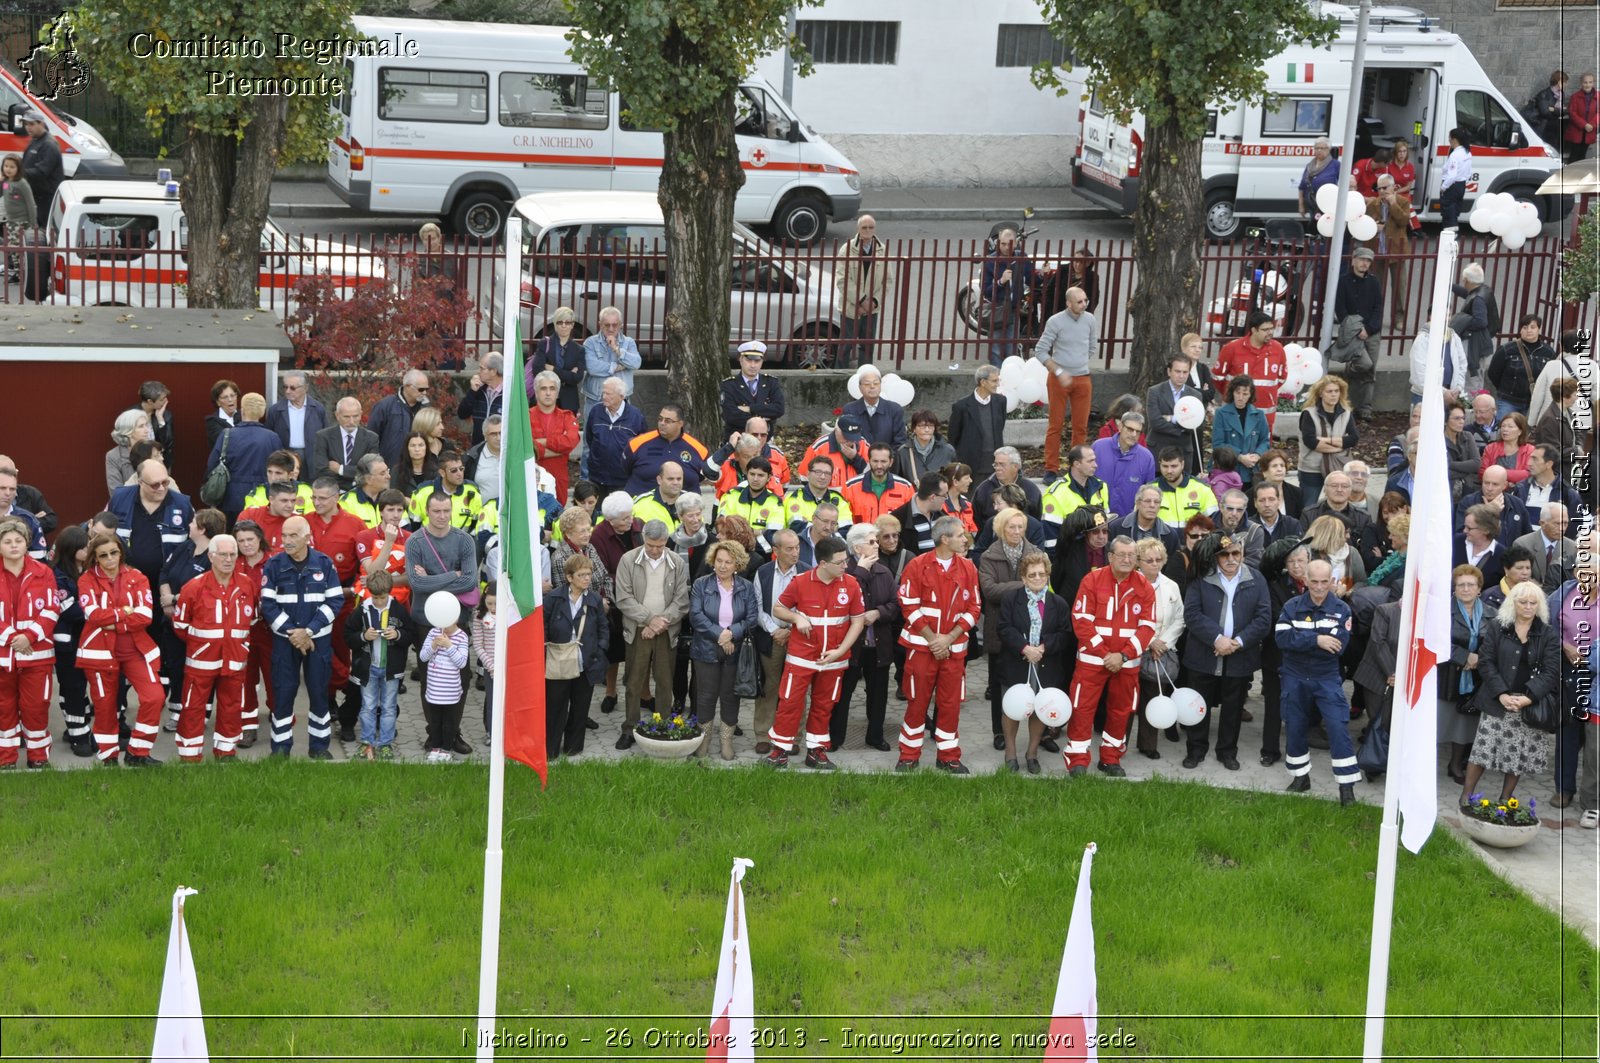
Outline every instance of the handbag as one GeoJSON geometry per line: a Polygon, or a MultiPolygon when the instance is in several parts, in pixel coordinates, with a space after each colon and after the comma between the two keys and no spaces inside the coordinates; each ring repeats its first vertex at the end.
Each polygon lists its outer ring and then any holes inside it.
{"type": "Polygon", "coordinates": [[[741,641],[736,653],[734,693],[738,698],[756,698],[761,695],[763,682],[762,670],[759,655],[752,639],[748,637],[741,641]]]}
{"type": "Polygon", "coordinates": [[[546,645],[546,679],[568,680],[577,678],[581,671],[581,641],[583,630],[587,620],[588,608],[584,608],[572,641],[546,645]]]}
{"type": "MultiPolygon", "coordinates": [[[[456,594],[461,605],[470,608],[476,607],[481,601],[481,590],[476,584],[471,591],[460,592],[456,594]]],[[[443,568],[443,561],[424,528],[422,532],[425,543],[443,568]]],[[[557,678],[572,678],[571,675],[557,678]]]]}
{"type": "Polygon", "coordinates": [[[229,438],[233,429],[229,427],[222,435],[221,448],[218,463],[207,475],[200,489],[200,498],[206,504],[214,507],[219,506],[225,497],[230,483],[231,476],[226,460],[229,438]]]}
{"type": "Polygon", "coordinates": [[[1380,720],[1373,720],[1366,732],[1357,755],[1358,767],[1369,776],[1386,773],[1389,747],[1389,730],[1380,720]]]}
{"type": "Polygon", "coordinates": [[[1558,691],[1553,691],[1543,699],[1531,703],[1520,712],[1525,725],[1537,731],[1554,734],[1559,730],[1561,725],[1561,716],[1558,691]]]}

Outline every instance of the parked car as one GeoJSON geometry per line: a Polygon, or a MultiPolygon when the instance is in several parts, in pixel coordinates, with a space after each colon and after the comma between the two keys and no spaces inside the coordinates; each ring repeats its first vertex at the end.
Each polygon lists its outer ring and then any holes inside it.
{"type": "MultiPolygon", "coordinates": [[[[600,309],[615,305],[647,363],[665,360],[665,321],[668,295],[666,233],[660,206],[653,192],[554,192],[530,194],[518,200],[514,209],[524,222],[522,298],[524,337],[544,333],[549,313],[565,305],[578,315],[580,337],[595,330],[600,309]]],[[[729,351],[751,338],[767,342],[771,360],[794,366],[826,365],[840,330],[831,274],[766,242],[746,226],[734,222],[730,291],[729,351]]],[[[491,320],[498,336],[503,322],[501,285],[492,285],[491,320]]]]}

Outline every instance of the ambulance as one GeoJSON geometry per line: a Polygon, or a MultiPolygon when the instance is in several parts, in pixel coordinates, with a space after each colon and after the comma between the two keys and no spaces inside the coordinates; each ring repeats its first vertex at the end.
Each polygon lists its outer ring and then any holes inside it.
{"type": "MultiPolygon", "coordinates": [[[[167,307],[186,307],[188,229],[176,182],[77,179],[62,183],[50,208],[46,230],[50,246],[29,249],[27,258],[49,264],[48,290],[29,294],[56,305],[167,307]]],[[[359,285],[383,281],[384,269],[370,254],[360,254],[337,241],[311,240],[286,233],[269,219],[261,234],[260,305],[282,319],[298,305],[295,290],[301,280],[323,273],[332,277],[335,291],[346,296],[359,285]]]]}
{"type": "Polygon", "coordinates": [[[0,106],[5,116],[4,126],[0,130],[0,154],[11,153],[22,154],[30,142],[21,117],[30,110],[37,110],[45,120],[46,128],[61,150],[64,176],[69,177],[114,177],[126,175],[128,169],[123,159],[94,127],[82,119],[62,111],[54,104],[42,100],[28,90],[26,82],[8,62],[0,62],[0,106]]]}
{"type": "MultiPolygon", "coordinates": [[[[1538,196],[1535,189],[1562,164],[1558,149],[1545,144],[1512,104],[1492,84],[1464,41],[1415,9],[1375,6],[1370,13],[1354,155],[1358,161],[1402,138],[1410,143],[1417,184],[1412,198],[1422,220],[1439,219],[1439,175],[1449,150],[1449,130],[1460,127],[1470,135],[1473,166],[1463,217],[1477,194],[1503,191],[1537,206],[1544,221],[1562,215],[1571,204],[1570,197],[1538,196]]],[[[1320,11],[1339,20],[1339,36],[1325,47],[1292,46],[1265,63],[1268,94],[1263,103],[1219,102],[1209,110],[1202,160],[1206,235],[1222,241],[1240,235],[1249,219],[1300,218],[1296,189],[1317,138],[1328,137],[1337,152],[1344,141],[1357,20],[1356,8],[1324,2],[1320,11]]],[[[1125,125],[1102,108],[1092,85],[1080,83],[1084,105],[1079,111],[1080,137],[1071,165],[1072,183],[1080,195],[1127,216],[1137,207],[1143,155],[1143,119],[1137,114],[1125,125]]]]}
{"type": "MultiPolygon", "coordinates": [[[[343,93],[330,101],[341,127],[328,155],[328,184],[345,202],[362,211],[441,216],[458,233],[474,239],[495,240],[502,232],[513,203],[526,193],[561,191],[657,191],[663,158],[662,135],[632,122],[625,101],[571,60],[563,27],[358,17],[352,20],[374,53],[348,56],[343,63],[343,93]]],[[[861,202],[860,175],[848,159],[809,128],[766,81],[751,78],[740,86],[735,101],[736,138],[745,180],[735,202],[735,220],[769,228],[782,240],[805,244],[821,237],[829,221],[854,218],[861,202]]]]}

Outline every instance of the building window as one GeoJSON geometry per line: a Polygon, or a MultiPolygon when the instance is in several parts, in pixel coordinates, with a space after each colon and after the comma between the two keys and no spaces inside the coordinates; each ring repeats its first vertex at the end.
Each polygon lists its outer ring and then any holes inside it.
{"type": "Polygon", "coordinates": [[[898,42],[900,23],[887,21],[797,20],[797,36],[817,64],[860,64],[893,65],[898,62],[898,42]]]}
{"type": "Polygon", "coordinates": [[[1041,63],[1047,63],[1052,66],[1064,66],[1071,60],[1070,50],[1043,25],[1017,24],[999,24],[995,65],[1000,68],[1032,67],[1041,63]]]}
{"type": "Polygon", "coordinates": [[[1293,97],[1275,96],[1268,99],[1262,109],[1262,134],[1269,136],[1292,136],[1325,135],[1330,131],[1332,97],[1293,97]]]}

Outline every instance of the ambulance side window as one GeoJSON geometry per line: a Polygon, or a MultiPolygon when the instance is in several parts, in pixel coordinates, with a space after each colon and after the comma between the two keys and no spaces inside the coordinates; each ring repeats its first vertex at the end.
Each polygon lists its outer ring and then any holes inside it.
{"type": "Polygon", "coordinates": [[[608,95],[602,89],[591,88],[587,76],[524,72],[501,73],[499,80],[499,123],[504,126],[602,129],[608,125],[608,95]]]}
{"type": "Polygon", "coordinates": [[[391,121],[415,121],[486,124],[488,120],[488,75],[477,71],[385,68],[378,71],[379,118],[391,121]]]}
{"type": "Polygon", "coordinates": [[[1330,129],[1332,97],[1298,97],[1272,96],[1264,103],[1262,109],[1262,136],[1311,136],[1326,135],[1330,129]]]}
{"type": "Polygon", "coordinates": [[[1217,136],[1218,116],[1218,111],[1215,109],[1208,109],[1207,114],[1205,137],[1209,138],[1217,136]]]}
{"type": "Polygon", "coordinates": [[[132,214],[85,213],[80,217],[73,243],[79,257],[100,260],[126,260],[141,256],[158,245],[159,220],[154,215],[132,214]]]}
{"type": "Polygon", "coordinates": [[[1513,134],[1517,127],[1513,119],[1495,99],[1485,92],[1477,90],[1457,90],[1456,95],[1457,125],[1470,134],[1474,145],[1499,148],[1512,148],[1513,134]]]}
{"type": "Polygon", "coordinates": [[[741,86],[735,97],[735,132],[740,135],[783,141],[789,139],[791,124],[786,114],[772,101],[764,90],[749,86],[741,86]]]}

